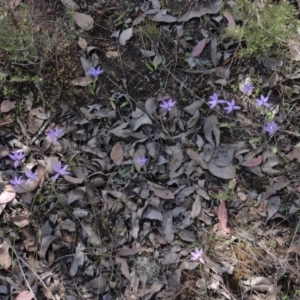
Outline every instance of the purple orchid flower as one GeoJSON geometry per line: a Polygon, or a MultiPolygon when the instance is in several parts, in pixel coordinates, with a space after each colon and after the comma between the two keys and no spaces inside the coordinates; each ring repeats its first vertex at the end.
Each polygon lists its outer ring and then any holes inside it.
{"type": "Polygon", "coordinates": [[[269,97],[267,97],[269,96],[265,97],[262,95],[261,94],[260,99],[256,99],[256,102],[257,106],[261,106],[270,107],[270,104],[268,103],[269,97]]]}
{"type": "Polygon", "coordinates": [[[147,158],[143,157],[139,157],[135,160],[140,166],[140,167],[144,166],[147,161],[147,158]]]}
{"type": "Polygon", "coordinates": [[[26,182],[28,183],[30,180],[37,180],[38,178],[36,171],[34,174],[31,170],[27,170],[26,172],[25,170],[25,174],[27,178],[28,178],[26,182]]]}
{"type": "Polygon", "coordinates": [[[172,99],[167,100],[169,101],[162,101],[164,102],[160,105],[159,106],[168,110],[169,111],[171,111],[172,108],[175,104],[177,102],[172,99]]]}
{"type": "Polygon", "coordinates": [[[14,179],[9,181],[15,188],[23,183],[25,181],[21,178],[23,177],[21,176],[18,178],[16,175],[14,178],[14,179]]]}
{"type": "Polygon", "coordinates": [[[50,129],[48,133],[46,133],[47,136],[52,139],[52,143],[55,145],[57,143],[57,139],[61,137],[64,133],[64,130],[57,127],[53,129],[50,129]]]}
{"type": "Polygon", "coordinates": [[[55,165],[53,165],[53,170],[57,173],[55,174],[57,175],[53,176],[52,181],[55,182],[58,178],[60,176],[67,175],[71,173],[67,171],[66,171],[68,167],[68,165],[65,165],[63,168],[60,161],[55,165]]]}
{"type": "Polygon", "coordinates": [[[236,105],[235,102],[235,100],[231,100],[231,102],[229,101],[225,101],[223,102],[223,99],[222,102],[219,103],[224,103],[225,103],[229,106],[225,107],[224,106],[224,111],[225,109],[228,115],[230,113],[234,110],[240,110],[241,108],[241,107],[236,105]]]}
{"type": "Polygon", "coordinates": [[[268,132],[270,136],[274,134],[276,131],[280,129],[280,126],[277,125],[275,121],[271,121],[273,122],[267,122],[265,127],[265,131],[268,132]]]}
{"type": "Polygon", "coordinates": [[[208,98],[212,101],[208,101],[207,103],[209,104],[210,108],[211,109],[212,109],[218,104],[220,100],[219,101],[218,96],[215,92],[213,95],[208,98]]]}
{"type": "Polygon", "coordinates": [[[14,159],[14,167],[17,168],[20,162],[25,156],[24,152],[18,152],[16,151],[11,154],[9,154],[9,156],[13,161],[14,159]]]}
{"type": "Polygon", "coordinates": [[[206,264],[205,263],[202,257],[203,253],[203,251],[201,248],[200,250],[196,248],[195,247],[195,252],[191,252],[192,257],[191,258],[192,261],[196,261],[199,260],[202,264],[206,264]]]}
{"type": "Polygon", "coordinates": [[[103,73],[104,70],[101,70],[100,66],[97,68],[93,67],[90,69],[89,74],[95,78],[99,76],[99,75],[103,73]]]}
{"type": "Polygon", "coordinates": [[[250,82],[246,82],[243,84],[242,91],[244,94],[249,96],[254,88],[253,84],[250,82]]]}

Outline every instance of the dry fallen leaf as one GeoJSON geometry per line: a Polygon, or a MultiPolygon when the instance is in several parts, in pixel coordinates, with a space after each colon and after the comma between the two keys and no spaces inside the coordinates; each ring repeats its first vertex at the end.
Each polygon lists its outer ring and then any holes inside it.
{"type": "Polygon", "coordinates": [[[126,29],[120,34],[119,41],[120,45],[124,46],[128,40],[132,37],[133,31],[132,27],[126,29]]]}
{"type": "Polygon", "coordinates": [[[150,185],[149,188],[149,190],[153,191],[156,196],[163,199],[169,199],[173,200],[174,199],[174,195],[170,190],[164,189],[160,189],[150,185]]]}
{"type": "Polygon", "coordinates": [[[243,166],[248,167],[254,167],[260,165],[263,159],[263,155],[259,155],[258,157],[254,158],[251,159],[247,161],[243,161],[242,164],[243,166]]]}
{"type": "Polygon", "coordinates": [[[231,164],[225,167],[222,167],[218,166],[212,162],[209,162],[208,165],[208,169],[210,172],[210,173],[219,178],[226,179],[231,179],[235,177],[236,175],[236,168],[231,164]]]}
{"type": "Polygon", "coordinates": [[[126,260],[117,256],[115,259],[116,263],[122,264],[121,265],[121,271],[124,276],[129,280],[131,280],[131,277],[129,272],[129,268],[126,260]]]}
{"type": "Polygon", "coordinates": [[[92,83],[94,79],[91,77],[79,77],[71,81],[72,85],[77,86],[87,86],[92,83]]]}
{"type": "Polygon", "coordinates": [[[215,145],[218,147],[220,142],[220,131],[217,125],[219,124],[217,117],[214,115],[210,115],[210,116],[206,118],[204,125],[203,132],[204,130],[205,137],[210,144],[215,145]],[[215,140],[217,142],[214,142],[212,137],[212,133],[214,134],[215,140]]]}
{"type": "Polygon", "coordinates": [[[113,161],[116,165],[120,165],[122,162],[124,157],[124,153],[121,142],[116,142],[112,148],[110,156],[113,161]]]}
{"type": "Polygon", "coordinates": [[[92,17],[86,14],[82,13],[74,12],[73,14],[73,18],[75,22],[80,28],[85,30],[89,30],[93,28],[94,21],[92,17]]]}
{"type": "Polygon", "coordinates": [[[9,269],[12,263],[12,261],[11,257],[9,253],[10,245],[5,241],[4,240],[1,246],[0,253],[0,263],[1,267],[5,269],[5,270],[9,269]]]}
{"type": "Polygon", "coordinates": [[[14,190],[13,186],[9,185],[4,186],[6,185],[5,184],[0,182],[0,187],[3,191],[0,195],[0,204],[4,204],[11,201],[15,198],[16,194],[15,190],[14,190]]]}
{"type": "Polygon", "coordinates": [[[232,14],[227,11],[224,11],[223,15],[225,15],[223,16],[227,19],[228,23],[228,27],[230,28],[232,28],[236,27],[236,24],[234,19],[232,15],[232,14]]]}
{"type": "Polygon", "coordinates": [[[10,0],[10,8],[13,9],[17,8],[21,3],[22,0],[10,0]]]}
{"type": "Polygon", "coordinates": [[[297,159],[298,162],[300,162],[300,148],[295,148],[285,156],[287,157],[286,158],[289,160],[297,159]]]}
{"type": "Polygon", "coordinates": [[[13,101],[5,100],[1,102],[0,112],[1,111],[3,113],[9,112],[11,110],[15,108],[15,103],[17,102],[13,101]]]}
{"type": "Polygon", "coordinates": [[[61,0],[62,4],[66,6],[66,7],[71,9],[74,10],[79,10],[80,8],[78,4],[77,4],[72,0],[61,0]]]}
{"type": "Polygon", "coordinates": [[[30,291],[22,291],[17,297],[15,300],[30,300],[34,298],[34,294],[30,291]]]}
{"type": "Polygon", "coordinates": [[[195,57],[200,55],[202,52],[207,42],[207,39],[205,38],[200,41],[198,43],[193,49],[191,53],[191,56],[195,57]]]}
{"type": "Polygon", "coordinates": [[[227,207],[226,209],[225,201],[222,201],[219,206],[218,209],[218,217],[221,224],[222,229],[227,233],[230,233],[230,228],[227,226],[228,220],[227,207]]]}
{"type": "Polygon", "coordinates": [[[88,44],[86,40],[80,37],[79,38],[79,39],[77,43],[81,49],[86,49],[88,44]]]}

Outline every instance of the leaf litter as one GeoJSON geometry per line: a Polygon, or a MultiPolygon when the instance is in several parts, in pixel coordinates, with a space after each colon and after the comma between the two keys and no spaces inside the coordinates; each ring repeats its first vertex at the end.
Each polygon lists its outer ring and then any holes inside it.
{"type": "MultiPolygon", "coordinates": [[[[28,104],[29,116],[26,124],[7,131],[1,131],[1,191],[0,198],[3,235],[0,258],[3,269],[10,272],[6,279],[0,278],[6,296],[13,286],[18,299],[30,299],[43,293],[46,298],[78,299],[77,290],[85,299],[144,298],[170,299],[188,289],[193,296],[207,294],[211,297],[250,297],[253,290],[262,297],[273,297],[279,283],[274,275],[266,277],[271,268],[287,272],[293,283],[297,281],[294,259],[299,254],[298,235],[285,234],[290,229],[284,222],[289,223],[300,209],[298,198],[300,189],[295,176],[285,172],[283,161],[289,160],[292,169],[299,160],[299,149],[289,137],[289,146],[261,142],[258,147],[254,138],[244,137],[245,123],[239,129],[232,125],[235,116],[251,125],[250,136],[262,133],[255,129],[258,120],[250,121],[252,112],[241,99],[236,102],[246,108],[228,118],[220,113],[222,105],[212,112],[207,110],[206,101],[198,96],[186,103],[185,97],[189,97],[187,86],[196,74],[200,74],[224,102],[237,95],[227,90],[231,78],[230,69],[219,63],[227,59],[219,36],[208,28],[201,30],[201,36],[186,37],[183,33],[206,14],[209,21],[231,27],[236,26],[233,16],[228,11],[222,12],[223,1],[212,1],[188,10],[179,17],[172,15],[171,10],[161,9],[161,1],[152,1],[125,12],[122,25],[116,28],[106,19],[109,14],[113,18],[115,13],[104,9],[103,20],[111,32],[116,31],[117,42],[107,34],[107,44],[88,45],[95,42],[86,37],[100,25],[93,14],[72,12],[75,23],[88,34],[78,40],[76,63],[83,68],[69,81],[78,92],[82,90],[95,96],[95,101],[80,103],[75,107],[63,104],[60,116],[35,105],[33,94],[28,104]],[[134,70],[136,60],[123,60],[129,49],[134,49],[139,43],[140,35],[152,19],[161,39],[166,33],[179,35],[173,41],[177,48],[168,49],[168,55],[181,55],[187,51],[192,55],[180,64],[193,63],[196,73],[184,73],[175,69],[182,77],[180,98],[169,90],[170,95],[162,88],[152,92],[152,82],[168,63],[164,51],[153,44],[143,43],[134,58],[151,62],[155,70],[148,73],[139,65],[140,70],[148,84],[139,90],[141,96],[133,98],[131,76],[124,78],[129,62],[134,70]],[[66,133],[54,144],[43,134],[58,125],[66,133]],[[16,150],[24,151],[26,155],[15,169],[8,155],[16,150]],[[195,247],[203,250],[204,265],[190,261],[190,256],[195,247]],[[60,161],[68,173],[52,181],[57,172],[55,167],[60,161]],[[114,76],[109,68],[118,60],[124,68],[114,76]],[[105,71],[100,77],[93,78],[90,71],[100,65],[105,71]],[[28,166],[37,176],[33,181],[24,177],[28,166]],[[176,104],[169,109],[160,106],[161,102],[172,100],[176,104]],[[16,175],[22,183],[8,184],[16,175]],[[244,224],[251,227],[251,233],[244,230],[244,224]],[[107,77],[116,82],[108,86],[107,77]],[[181,29],[172,30],[182,21],[181,29]],[[117,53],[114,60],[108,53],[117,53]],[[27,277],[21,277],[20,267],[27,277]],[[92,84],[97,84],[98,94],[92,84]],[[61,281],[62,276],[71,280],[61,281]],[[214,68],[208,68],[210,60],[214,68]],[[121,49],[112,42],[120,43],[121,49]],[[269,242],[272,237],[275,246],[269,242]],[[38,217],[39,222],[32,221],[38,217]]],[[[15,112],[15,101],[2,100],[1,112],[5,114],[15,112]]],[[[62,1],[63,5],[75,10],[79,7],[74,1],[62,1]]],[[[236,44],[229,41],[227,45],[235,50],[236,44]]],[[[210,96],[205,91],[201,97],[210,96]]]]}

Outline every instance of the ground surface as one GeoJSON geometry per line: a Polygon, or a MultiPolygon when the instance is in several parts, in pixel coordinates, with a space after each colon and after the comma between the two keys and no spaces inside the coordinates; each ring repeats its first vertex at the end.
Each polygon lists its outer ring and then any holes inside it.
{"type": "MultiPolygon", "coordinates": [[[[264,61],[239,57],[240,43],[222,37],[223,29],[229,25],[220,1],[202,2],[194,1],[78,1],[81,23],[90,15],[94,22],[91,30],[80,29],[73,21],[73,14],[59,1],[11,1],[12,26],[17,26],[25,44],[22,59],[12,60],[14,50],[1,52],[1,99],[0,143],[1,205],[0,294],[2,299],[240,299],[300,299],[299,258],[300,254],[299,105],[298,63],[288,58],[275,57],[264,61]],[[211,109],[208,102],[215,92],[221,100],[234,101],[239,108],[227,114],[224,108],[230,104],[220,103],[211,109]],[[196,9],[204,11],[203,16],[179,22],[181,16],[196,9]],[[160,9],[168,9],[168,17],[180,18],[175,21],[163,15],[164,22],[151,20],[160,9]],[[59,160],[69,173],[53,181],[59,160]],[[99,66],[105,71],[94,79],[89,74],[90,68],[99,66]],[[56,142],[48,133],[55,128],[63,129],[56,142]],[[261,95],[268,96],[268,107],[256,105],[261,95]],[[246,94],[242,85],[250,80],[254,90],[246,94]],[[280,128],[270,134],[266,131],[273,120],[280,128]],[[26,43],[26,33],[35,42],[33,51],[26,43]],[[204,253],[193,260],[192,253],[201,248],[204,253]],[[18,160],[11,157],[17,151],[25,154],[18,160]],[[169,110],[159,106],[172,103],[176,102],[169,110]],[[27,180],[29,169],[35,176],[27,180]],[[16,179],[21,175],[24,181],[17,184],[16,179]],[[27,32],[26,17],[31,24],[27,32]]],[[[2,14],[8,8],[2,5],[2,14]]]]}

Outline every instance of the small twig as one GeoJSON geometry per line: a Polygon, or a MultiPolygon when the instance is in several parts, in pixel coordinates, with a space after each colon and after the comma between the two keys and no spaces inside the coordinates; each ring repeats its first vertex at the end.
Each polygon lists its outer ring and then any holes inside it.
{"type": "Polygon", "coordinates": [[[45,130],[48,125],[50,124],[54,117],[55,116],[53,116],[49,118],[45,123],[39,130],[37,134],[33,137],[30,143],[31,146],[37,139],[45,130]]]}

